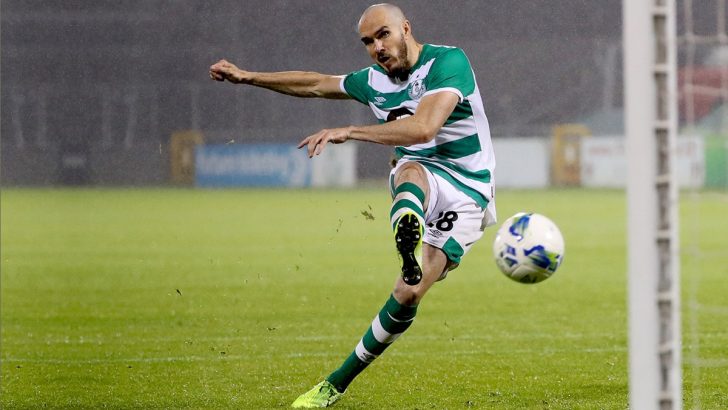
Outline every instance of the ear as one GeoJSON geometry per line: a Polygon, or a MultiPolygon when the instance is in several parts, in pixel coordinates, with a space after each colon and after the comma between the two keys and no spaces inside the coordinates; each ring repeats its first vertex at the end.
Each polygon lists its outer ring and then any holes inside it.
{"type": "Polygon", "coordinates": [[[411,35],[411,26],[409,21],[408,20],[404,20],[402,24],[402,30],[403,34],[405,37],[411,35]]]}

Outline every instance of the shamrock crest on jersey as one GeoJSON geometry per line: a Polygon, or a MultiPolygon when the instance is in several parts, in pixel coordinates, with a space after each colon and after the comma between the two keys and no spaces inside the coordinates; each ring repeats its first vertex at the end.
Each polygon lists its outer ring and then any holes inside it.
{"type": "Polygon", "coordinates": [[[426,88],[423,79],[418,79],[409,84],[408,89],[408,93],[409,97],[413,100],[418,100],[426,92],[426,88]]]}

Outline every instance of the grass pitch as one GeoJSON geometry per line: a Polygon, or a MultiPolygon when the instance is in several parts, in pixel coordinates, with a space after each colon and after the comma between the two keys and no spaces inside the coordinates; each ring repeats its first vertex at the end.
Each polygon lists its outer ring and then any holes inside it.
{"type": "MultiPolygon", "coordinates": [[[[344,191],[210,190],[3,190],[1,200],[1,283],[0,408],[283,408],[333,370],[350,353],[390,293],[398,269],[388,221],[389,200],[385,186],[377,190],[344,191]]],[[[561,191],[501,191],[497,201],[500,221],[522,209],[546,214],[559,224],[566,241],[565,262],[554,277],[538,285],[520,285],[501,276],[491,259],[492,227],[449,278],[432,289],[421,305],[414,325],[353,383],[337,408],[625,409],[628,402],[626,311],[625,195],[618,191],[565,190],[561,191]]],[[[682,196],[682,269],[685,408],[728,409],[728,256],[724,244],[728,227],[726,193],[689,193],[682,196]]]]}

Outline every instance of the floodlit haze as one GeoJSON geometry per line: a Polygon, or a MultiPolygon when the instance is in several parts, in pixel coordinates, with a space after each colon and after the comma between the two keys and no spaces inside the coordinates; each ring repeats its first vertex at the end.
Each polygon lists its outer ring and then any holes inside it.
{"type": "MultiPolygon", "coordinates": [[[[168,178],[168,145],[171,132],[198,128],[209,142],[274,141],[296,142],[321,128],[374,122],[368,108],[354,102],[294,99],[263,90],[212,82],[207,75],[208,67],[222,57],[250,70],[310,70],[341,75],[371,64],[355,31],[357,20],[370,1],[285,1],[257,0],[235,1],[65,1],[61,2],[6,0],[2,1],[2,183],[12,185],[57,184],[60,152],[78,149],[88,150],[96,184],[106,185],[165,184],[168,178]]],[[[617,0],[521,0],[516,8],[511,0],[479,1],[408,1],[397,2],[411,21],[417,40],[463,47],[472,62],[495,137],[548,135],[555,123],[584,122],[621,108],[621,2],[617,0]]],[[[360,146],[358,172],[363,178],[386,176],[389,147],[360,146]]],[[[696,27],[714,31],[710,6],[702,13],[696,6],[696,27]]],[[[621,119],[607,124],[605,132],[620,132],[621,119]]]]}

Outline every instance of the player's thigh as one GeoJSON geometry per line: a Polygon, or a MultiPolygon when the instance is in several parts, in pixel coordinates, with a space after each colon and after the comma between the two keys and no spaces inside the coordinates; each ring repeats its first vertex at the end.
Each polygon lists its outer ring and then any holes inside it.
{"type": "Polygon", "coordinates": [[[431,193],[430,208],[426,216],[424,242],[442,250],[450,262],[449,268],[454,268],[460,263],[462,258],[483,235],[485,224],[485,211],[470,197],[439,176],[431,174],[431,193]]]}

